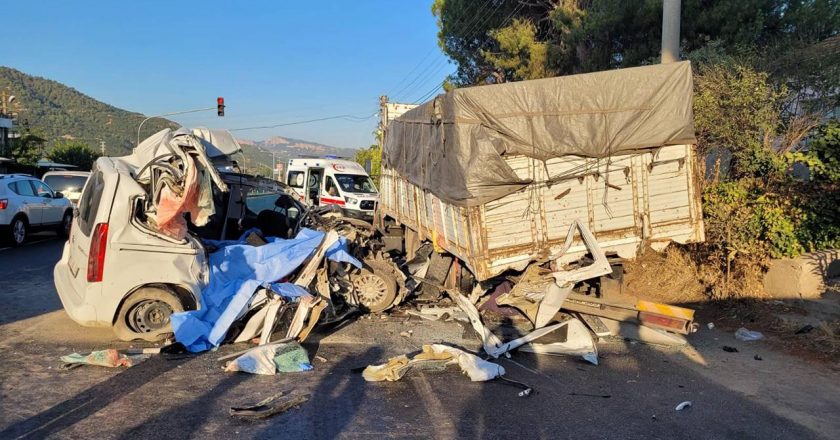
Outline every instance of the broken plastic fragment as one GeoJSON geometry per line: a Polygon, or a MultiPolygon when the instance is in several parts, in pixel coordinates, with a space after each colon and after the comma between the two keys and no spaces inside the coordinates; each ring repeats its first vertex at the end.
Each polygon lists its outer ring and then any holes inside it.
{"type": "Polygon", "coordinates": [[[690,401],[684,401],[677,405],[675,408],[676,411],[681,411],[692,406],[692,402],[690,401]]]}
{"type": "Polygon", "coordinates": [[[751,331],[743,327],[740,328],[735,331],[735,337],[737,340],[747,342],[760,340],[764,338],[764,336],[762,333],[755,331],[751,331]]]}

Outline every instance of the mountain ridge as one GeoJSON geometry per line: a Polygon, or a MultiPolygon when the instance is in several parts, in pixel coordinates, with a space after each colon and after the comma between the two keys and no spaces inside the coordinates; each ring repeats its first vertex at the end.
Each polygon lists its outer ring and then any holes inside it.
{"type": "MultiPolygon", "coordinates": [[[[9,113],[15,113],[19,130],[26,126],[34,132],[42,134],[46,139],[48,149],[55,140],[77,139],[86,143],[96,150],[100,149],[100,141],[105,141],[106,155],[115,156],[129,154],[135,145],[137,137],[137,127],[147,117],[143,114],[122,109],[98,100],[76,89],[58,81],[29,74],[10,67],[0,66],[0,88],[16,98],[8,108],[9,113]]],[[[238,139],[246,156],[245,167],[265,170],[258,163],[268,169],[274,160],[285,162],[291,157],[307,155],[334,155],[352,158],[356,150],[348,148],[340,148],[316,142],[283,136],[274,136],[264,140],[238,139]]],[[[141,139],[165,128],[176,128],[180,125],[165,118],[153,118],[144,123],[141,139]]]]}

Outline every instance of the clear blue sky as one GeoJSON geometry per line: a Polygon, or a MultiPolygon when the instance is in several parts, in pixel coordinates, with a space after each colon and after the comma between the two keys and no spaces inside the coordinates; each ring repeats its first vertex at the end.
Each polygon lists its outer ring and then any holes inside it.
{"type": "MultiPolygon", "coordinates": [[[[429,91],[454,69],[437,47],[435,18],[431,15],[431,0],[209,1],[75,1],[26,1],[4,2],[2,15],[4,40],[1,64],[32,74],[56,80],[95,98],[118,107],[150,115],[215,105],[215,97],[224,96],[227,106],[226,117],[218,118],[213,111],[171,118],[185,125],[231,128],[259,126],[345,114],[368,116],[378,111],[378,96],[390,92],[392,99],[411,103],[429,91]]],[[[338,120],[264,130],[240,131],[238,137],[260,140],[275,135],[294,137],[344,147],[368,146],[373,140],[376,117],[360,123],[338,120]]]]}

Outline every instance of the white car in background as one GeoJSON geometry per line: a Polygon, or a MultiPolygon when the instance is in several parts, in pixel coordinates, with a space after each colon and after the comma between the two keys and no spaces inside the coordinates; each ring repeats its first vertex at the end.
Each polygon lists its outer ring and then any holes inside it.
{"type": "Polygon", "coordinates": [[[84,171],[51,171],[44,174],[41,179],[44,182],[55,191],[61,192],[65,197],[73,203],[73,205],[77,205],[83,189],[91,173],[84,171]]]}
{"type": "Polygon", "coordinates": [[[73,220],[73,204],[60,192],[56,192],[45,183],[29,175],[21,174],[0,174],[0,233],[3,241],[15,246],[19,246],[24,243],[29,233],[41,230],[55,230],[61,237],[67,237],[73,220]]]}

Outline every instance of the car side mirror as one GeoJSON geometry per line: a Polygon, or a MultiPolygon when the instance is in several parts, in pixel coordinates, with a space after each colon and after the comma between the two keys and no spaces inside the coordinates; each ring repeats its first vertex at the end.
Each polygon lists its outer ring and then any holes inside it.
{"type": "Polygon", "coordinates": [[[61,199],[65,197],[62,192],[55,192],[53,196],[54,199],[61,199]]]}

